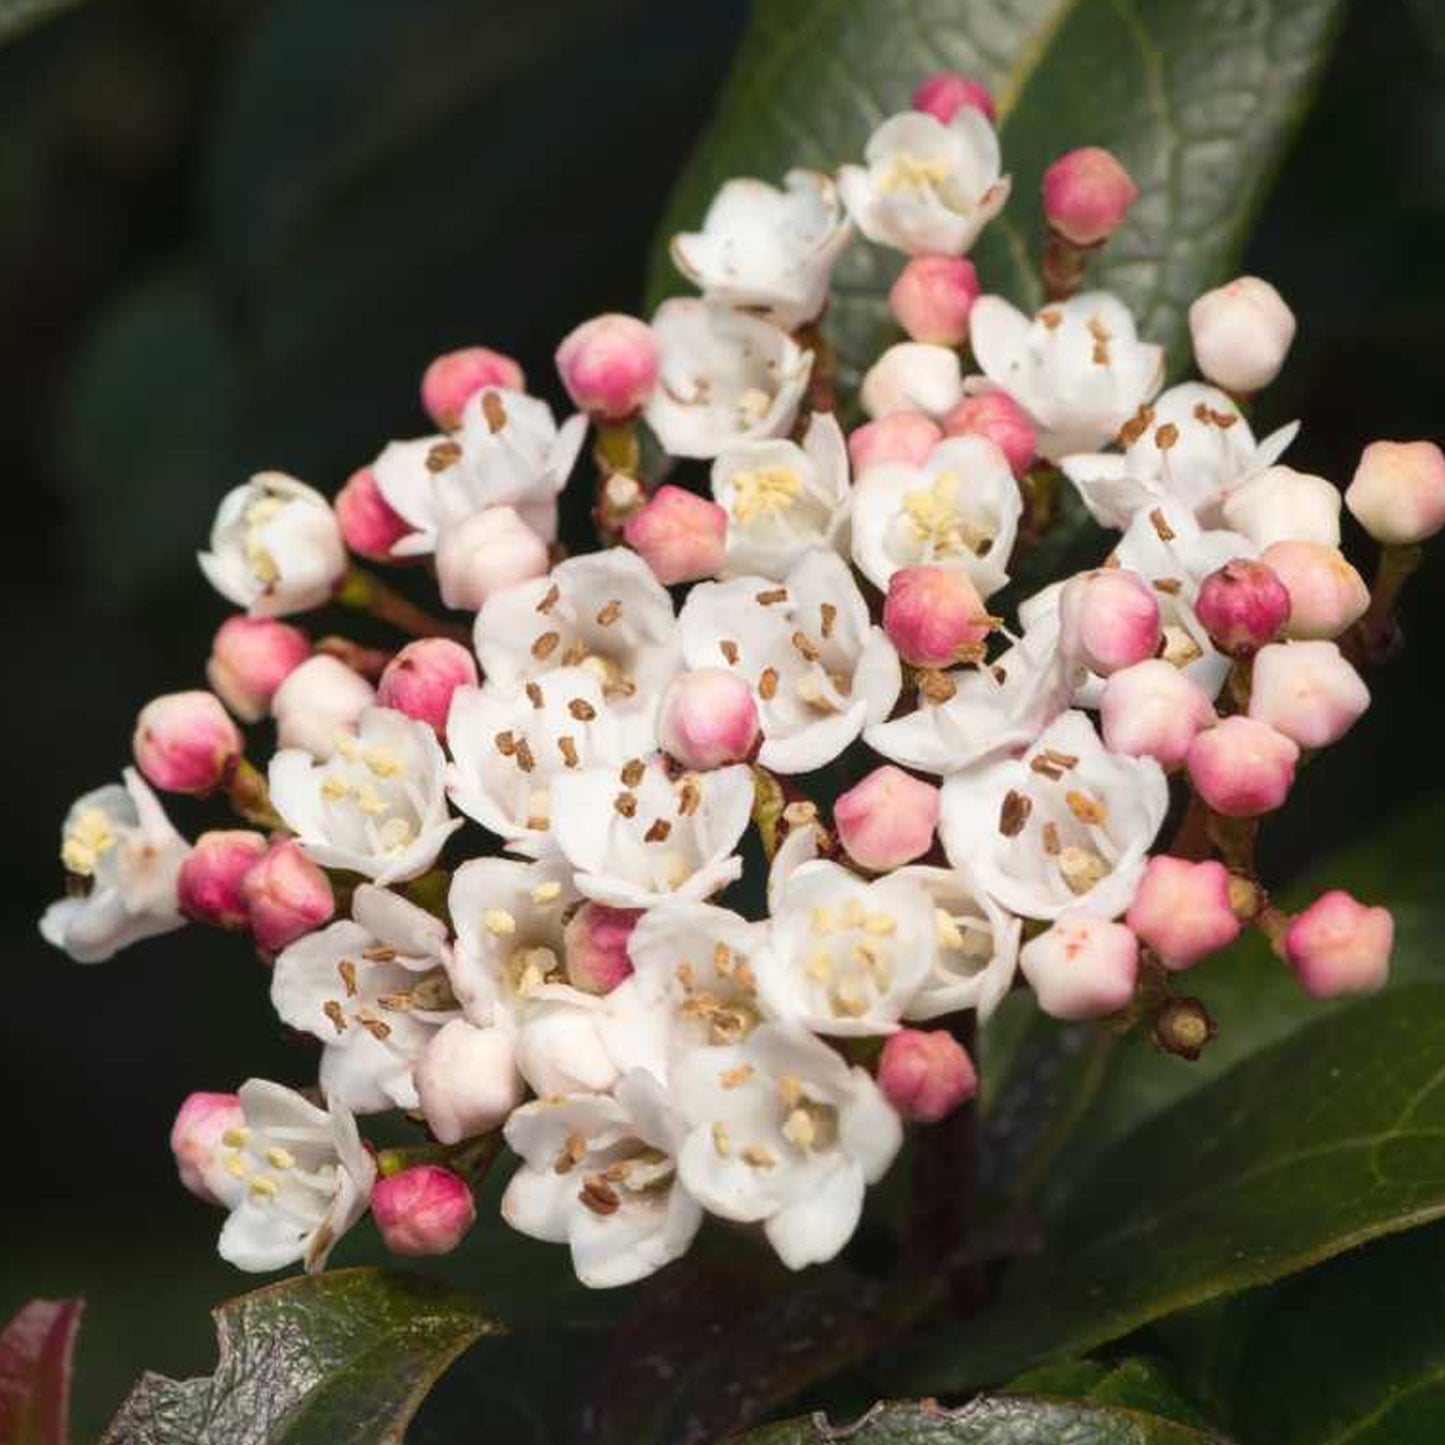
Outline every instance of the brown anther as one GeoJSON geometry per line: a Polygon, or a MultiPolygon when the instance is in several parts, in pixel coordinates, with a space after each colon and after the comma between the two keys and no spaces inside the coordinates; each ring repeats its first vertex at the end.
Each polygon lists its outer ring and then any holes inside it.
{"type": "Polygon", "coordinates": [[[1032,801],[1029,797],[1014,790],[1010,790],[1005,797],[1001,806],[998,826],[1001,834],[1006,837],[1015,837],[1022,831],[1032,810],[1032,801]]]}
{"type": "Polygon", "coordinates": [[[609,626],[618,620],[622,614],[623,608],[621,601],[616,599],[611,599],[600,609],[596,615],[597,624],[604,627],[609,626]]]}
{"type": "Polygon", "coordinates": [[[744,1063],[722,1071],[719,1076],[719,1082],[724,1089],[730,1090],[739,1087],[747,1082],[754,1076],[755,1070],[751,1064],[744,1063]]]}
{"type": "Polygon", "coordinates": [[[620,1206],[620,1198],[612,1188],[598,1177],[587,1178],[579,1194],[579,1201],[596,1214],[603,1217],[613,1215],[620,1206]]]}
{"type": "Polygon", "coordinates": [[[589,722],[595,719],[597,715],[595,707],[584,699],[580,698],[574,698],[568,702],[568,710],[572,717],[583,722],[589,722]]]}
{"type": "Polygon", "coordinates": [[[671,823],[664,818],[656,818],[644,834],[644,842],[661,842],[667,839],[671,831],[671,823]]]}
{"type": "Polygon", "coordinates": [[[792,633],[791,643],[795,650],[808,662],[816,662],[820,656],[820,652],[817,646],[802,630],[792,633]]]}
{"type": "Polygon", "coordinates": [[[757,592],[755,599],[760,605],[767,606],[786,602],[789,594],[786,588],[781,586],[757,592]]]}
{"type": "Polygon", "coordinates": [[[554,1161],[554,1172],[559,1175],[564,1175],[570,1172],[586,1154],[586,1139],[580,1134],[575,1132],[568,1135],[554,1161]]]}
{"type": "Polygon", "coordinates": [[[820,629],[821,635],[825,640],[831,637],[836,623],[837,609],[834,604],[823,602],[820,607],[820,629]]]}
{"type": "Polygon", "coordinates": [[[1045,308],[1038,313],[1038,320],[1050,331],[1057,329],[1064,319],[1062,311],[1052,308],[1045,308]]]}
{"type": "Polygon", "coordinates": [[[1182,590],[1183,585],[1180,579],[1167,577],[1154,579],[1152,585],[1155,590],[1166,595],[1178,595],[1182,590]]]}
{"type": "Polygon", "coordinates": [[[499,753],[505,757],[512,757],[516,751],[516,738],[510,730],[505,730],[495,734],[494,743],[499,753]]]}
{"type": "Polygon", "coordinates": [[[1029,765],[1031,771],[1035,773],[1046,777],[1052,781],[1059,781],[1064,775],[1062,770],[1044,754],[1039,754],[1031,759],[1029,765]]]}
{"type": "Polygon", "coordinates": [[[579,755],[575,741],[570,735],[561,735],[556,742],[567,769],[575,769],[579,764],[579,755]]]}
{"type": "Polygon", "coordinates": [[[386,945],[378,944],[362,949],[362,958],[368,962],[389,963],[395,961],[399,955],[396,949],[386,945]]]}
{"type": "Polygon", "coordinates": [[[701,799],[700,785],[694,777],[686,776],[678,783],[678,815],[684,817],[692,816],[698,809],[701,799]]]}
{"type": "Polygon", "coordinates": [[[1062,770],[1067,771],[1077,766],[1080,760],[1078,756],[1069,754],[1053,748],[1042,749],[1040,755],[1046,757],[1054,765],[1062,770]]]}
{"type": "Polygon", "coordinates": [[[447,440],[434,445],[427,453],[425,464],[429,472],[436,473],[446,470],[462,458],[462,448],[456,441],[447,440]]]}
{"type": "Polygon", "coordinates": [[[344,1033],[347,1025],[341,1004],[336,1000],[327,1000],[323,1006],[323,1011],[336,1030],[338,1034],[344,1033]]]}
{"type": "Polygon", "coordinates": [[[518,738],[515,754],[516,764],[523,773],[530,773],[534,771],[536,765],[534,755],[527,740],[518,738]]]}
{"type": "Polygon", "coordinates": [[[499,395],[494,391],[488,391],[483,395],[481,408],[490,431],[494,435],[501,431],[507,424],[507,416],[505,407],[499,395]]]}
{"type": "Polygon", "coordinates": [[[1230,413],[1213,410],[1210,415],[1215,426],[1222,430],[1226,430],[1234,425],[1241,419],[1237,412],[1230,413]]]}
{"type": "Polygon", "coordinates": [[[358,991],[357,984],[357,969],[356,964],[352,959],[344,958],[337,962],[337,971],[342,981],[347,997],[355,997],[358,991]]]}
{"type": "Polygon", "coordinates": [[[626,818],[631,819],[636,815],[638,804],[635,794],[628,792],[621,792],[614,798],[614,808],[617,813],[626,818]]]}
{"type": "Polygon", "coordinates": [[[550,656],[557,647],[561,641],[560,634],[554,631],[549,631],[538,636],[532,645],[531,650],[533,657],[539,660],[543,660],[550,656]]]}
{"type": "Polygon", "coordinates": [[[363,1013],[358,1016],[358,1022],[371,1036],[379,1041],[384,1041],[389,1037],[392,1031],[391,1026],[383,1021],[369,1014],[363,1013]]]}
{"type": "Polygon", "coordinates": [[[549,613],[560,598],[560,589],[554,582],[536,606],[536,612],[545,615],[549,613]]]}
{"type": "Polygon", "coordinates": [[[579,640],[569,645],[562,654],[561,661],[562,666],[578,666],[586,661],[588,654],[584,644],[579,640]]]}
{"type": "Polygon", "coordinates": [[[1196,1060],[1218,1033],[1217,1024],[1199,999],[1190,997],[1172,999],[1161,1008],[1153,1023],[1152,1040],[1159,1049],[1190,1061],[1196,1060]]]}
{"type": "Polygon", "coordinates": [[[741,1152],[741,1156],[745,1163],[754,1168],[763,1169],[770,1169],[776,1166],[778,1160],[768,1149],[760,1145],[747,1145],[741,1152]]]}
{"type": "Polygon", "coordinates": [[[1154,420],[1155,415],[1154,408],[1144,404],[1119,430],[1117,439],[1120,446],[1126,448],[1132,446],[1147,430],[1154,420]]]}
{"type": "Polygon", "coordinates": [[[774,698],[777,692],[779,679],[777,671],[772,666],[764,669],[760,675],[758,683],[758,691],[761,698],[766,701],[774,698]]]}
{"type": "Polygon", "coordinates": [[[917,675],[917,689],[920,695],[936,705],[949,701],[956,695],[957,689],[956,685],[946,673],[933,669],[921,669],[917,675]]]}
{"type": "Polygon", "coordinates": [[[1165,423],[1156,430],[1154,439],[1157,447],[1162,451],[1167,451],[1173,448],[1178,440],[1178,427],[1172,423],[1165,423]]]}
{"type": "Polygon", "coordinates": [[[642,782],[646,772],[645,763],[639,759],[632,759],[625,763],[621,769],[619,776],[624,785],[629,788],[635,788],[642,782]]]}
{"type": "Polygon", "coordinates": [[[544,706],[544,698],[541,686],[534,681],[528,681],[524,687],[525,693],[534,710],[542,710],[544,706]]]}
{"type": "Polygon", "coordinates": [[[739,657],[739,650],[736,642],[728,639],[721,639],[718,644],[722,655],[729,665],[736,665],[739,657]]]}
{"type": "Polygon", "coordinates": [[[1107,820],[1107,808],[1105,804],[1092,796],[1077,790],[1069,790],[1065,795],[1065,801],[1070,810],[1079,821],[1089,826],[1100,826],[1107,820]]]}
{"type": "Polygon", "coordinates": [[[721,976],[726,977],[733,971],[734,963],[731,949],[723,942],[719,941],[715,945],[713,953],[713,967],[721,976]]]}
{"type": "Polygon", "coordinates": [[[389,1012],[404,1012],[412,1008],[414,1003],[414,998],[411,993],[402,991],[381,996],[376,1000],[382,1009],[389,1012]]]}
{"type": "Polygon", "coordinates": [[[1175,539],[1176,534],[1168,523],[1162,510],[1156,507],[1148,513],[1149,519],[1157,535],[1161,541],[1168,542],[1175,539]]]}
{"type": "Polygon", "coordinates": [[[1045,853],[1056,858],[1062,851],[1062,843],[1057,823],[1050,822],[1045,824],[1042,830],[1042,840],[1045,853]]]}

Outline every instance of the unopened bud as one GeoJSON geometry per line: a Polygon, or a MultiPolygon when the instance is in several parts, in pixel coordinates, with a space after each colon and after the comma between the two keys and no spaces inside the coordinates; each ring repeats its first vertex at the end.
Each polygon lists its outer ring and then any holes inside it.
{"type": "Polygon", "coordinates": [[[1284,636],[1299,640],[1329,640],[1340,636],[1368,610],[1370,599],[1369,585],[1336,547],[1313,542],[1281,541],[1267,548],[1261,560],[1277,574],[1290,596],[1290,612],[1284,626],[1284,636]]]}
{"type": "Polygon", "coordinates": [[[940,811],[940,790],[891,764],[880,766],[838,798],[834,806],[834,821],[840,839],[849,856],[861,866],[875,872],[885,872],[922,857],[932,845],[940,811]]]}
{"type": "Polygon", "coordinates": [[[931,75],[918,86],[912,98],[915,110],[933,115],[947,125],[962,108],[976,109],[992,124],[996,122],[997,114],[995,102],[987,86],[980,82],[951,71],[941,71],[931,75]]]}
{"type": "Polygon", "coordinates": [[[1026,944],[1020,954],[1020,966],[1044,1013],[1063,1020],[1084,1020],[1112,1014],[1125,1007],[1132,999],[1138,973],[1138,940],[1127,926],[1104,918],[1085,907],[1066,910],[1049,929],[1026,944]]]}
{"type": "Polygon", "coordinates": [[[567,976],[570,983],[583,992],[596,995],[607,995],[634,972],[628,949],[631,935],[642,915],[640,910],[615,908],[593,902],[585,902],[567,923],[564,934],[567,976]]]}
{"type": "Polygon", "coordinates": [[[302,630],[275,619],[236,615],[227,619],[216,632],[206,674],[211,686],[235,716],[246,722],[256,722],[268,715],[275,692],[287,678],[311,654],[311,642],[302,630]]]}
{"type": "Polygon", "coordinates": [[[1341,493],[1329,480],[1282,465],[1271,466],[1226,493],[1221,507],[1226,526],[1246,536],[1261,551],[1280,541],[1305,541],[1338,548],[1340,540],[1341,493]]]}
{"type": "Polygon", "coordinates": [[[946,436],[975,435],[992,442],[1004,455],[1015,477],[1022,478],[1037,458],[1037,432],[1030,417],[1006,391],[994,389],[963,400],[942,418],[942,428],[946,436]]]}
{"type": "Polygon", "coordinates": [[[415,1080],[420,1106],[433,1135],[445,1145],[498,1129],[522,1098],[522,1085],[517,1073],[514,1043],[508,1031],[498,1027],[480,1028],[463,1019],[453,1019],[431,1037],[416,1067],[415,1080]]]}
{"type": "Polygon", "coordinates": [[[1142,943],[1150,947],[1169,970],[1185,970],[1233,942],[1241,932],[1241,924],[1231,902],[1230,874],[1223,864],[1214,860],[1197,862],[1158,854],[1150,859],[1125,919],[1142,943]]]}
{"type": "Polygon", "coordinates": [[[1218,1035],[1218,1026],[1200,999],[1192,997],[1172,998],[1161,1007],[1153,1022],[1152,1035],[1155,1045],[1163,1051],[1190,1061],[1197,1060],[1206,1048],[1218,1035]]]}
{"type": "Polygon", "coordinates": [[[883,612],[884,629],[905,661],[920,668],[951,668],[985,642],[993,623],[975,585],[963,570],[932,565],[901,568],[890,577],[883,612]]]}
{"type": "Polygon", "coordinates": [[[275,843],[244,877],[242,888],[256,945],[268,953],[276,953],[299,938],[322,926],[333,916],[335,905],[331,885],[324,871],[306,855],[294,840],[284,839],[275,843]]]}
{"type": "Polygon", "coordinates": [[[392,547],[412,530],[408,523],[392,509],[381,494],[374,473],[369,466],[355,471],[336,495],[333,505],[345,543],[352,552],[375,561],[392,562],[392,547]]]}
{"type": "Polygon", "coordinates": [[[969,313],[981,290],[974,265],[964,257],[940,255],[917,255],[908,261],[890,289],[889,302],[895,319],[914,341],[952,347],[959,345],[967,336],[969,313]]]}
{"type": "Polygon", "coordinates": [[[1234,394],[1249,395],[1268,385],[1280,371],[1292,343],[1296,327],[1295,316],[1275,288],[1258,277],[1244,276],[1198,297],[1190,306],[1188,319],[1196,361],[1204,377],[1234,394]]]}
{"type": "Polygon", "coordinates": [[[1138,194],[1138,188],[1127,170],[1110,151],[1097,147],[1084,147],[1067,152],[1045,170],[1042,189],[1045,216],[1051,228],[1064,239],[1082,248],[1102,243],[1124,224],[1130,206],[1138,194]]]}
{"type": "Polygon", "coordinates": [[[165,791],[204,797],[223,784],[235,768],[244,750],[241,734],[216,695],[205,691],[189,691],[155,698],[140,711],[133,739],[134,756],[141,773],[154,786],[165,791]]]}
{"type": "Polygon", "coordinates": [[[1445,528],[1445,455],[1439,446],[1427,441],[1404,442],[1378,441],[1367,446],[1345,495],[1345,505],[1375,541],[1388,545],[1408,545],[1421,542],[1445,528]]]}
{"type": "Polygon", "coordinates": [[[421,638],[405,645],[387,665],[378,683],[377,703],[429,724],[441,736],[444,732],[453,695],[458,687],[478,685],[478,669],[472,653],[460,644],[446,638],[421,638]]]}
{"type": "Polygon", "coordinates": [[[1064,585],[1060,597],[1061,649],[1067,658],[1104,677],[1155,657],[1161,640],[1160,608],[1155,593],[1140,575],[1123,568],[1106,568],[1073,576],[1064,585]]]}
{"type": "Polygon", "coordinates": [[[1279,808],[1293,784],[1300,749],[1293,741],[1265,723],[1235,715],[1198,734],[1188,752],[1187,763],[1190,779],[1198,795],[1215,813],[1232,818],[1257,817],[1279,808]]]}
{"type": "Polygon", "coordinates": [[[751,688],[741,676],[724,668],[704,668],[678,674],[666,687],[658,713],[658,742],[662,749],[687,768],[709,770],[749,759],[760,736],[759,717],[751,688]]]}
{"type": "Polygon", "coordinates": [[[1388,909],[1363,905],[1343,890],[1331,890],[1293,918],[1276,942],[1276,950],[1295,972],[1304,990],[1314,998],[1327,999],[1349,994],[1378,992],[1387,982],[1394,937],[1394,921],[1388,909]]]}
{"type": "Polygon", "coordinates": [[[466,403],[479,392],[491,388],[524,392],[526,383],[522,368],[509,357],[483,347],[469,347],[438,356],[426,369],[421,386],[422,405],[438,426],[450,430],[459,428],[466,403]]]}
{"type": "Polygon", "coordinates": [[[1366,684],[1335,643],[1327,641],[1307,641],[1271,645],[1260,652],[1253,667],[1248,715],[1268,724],[1304,748],[1317,749],[1328,745],[1344,736],[1369,706],[1370,694],[1366,684]]]}
{"type": "Polygon", "coordinates": [[[276,722],[278,743],[283,748],[302,748],[321,760],[333,753],[337,733],[351,728],[366,709],[375,703],[375,690],[368,681],[337,658],[320,652],[296,668],[277,691],[271,705],[276,722]]]}
{"type": "Polygon", "coordinates": [[[181,1181],[190,1192],[208,1203],[220,1204],[231,1180],[222,1161],[225,1134],[244,1125],[244,1114],[237,1094],[193,1092],[184,1100],[172,1127],[170,1141],[181,1181]]]}
{"type": "Polygon", "coordinates": [[[239,931],[249,925],[249,912],[243,889],[245,879],[268,850],[264,835],[249,830],[219,830],[202,833],[181,865],[177,879],[178,901],[181,911],[194,920],[231,931],[239,931]]]}
{"type": "Polygon", "coordinates": [[[1152,659],[1114,673],[1106,682],[1100,701],[1100,715],[1105,745],[1112,752],[1133,756],[1151,756],[1169,771],[1183,765],[1196,734],[1215,723],[1216,713],[1207,695],[1175,665],[1162,659],[1152,659]]]}
{"type": "Polygon", "coordinates": [[[945,1030],[902,1029],[886,1038],[877,1069],[877,1082],[888,1101],[905,1120],[931,1124],[945,1118],[977,1093],[977,1073],[966,1049],[945,1030]]]}
{"type": "Polygon", "coordinates": [[[912,466],[921,466],[944,435],[939,425],[920,411],[898,411],[855,428],[848,436],[849,454],[855,476],[861,477],[870,467],[890,462],[899,462],[912,466]]]}
{"type": "Polygon", "coordinates": [[[1288,588],[1266,564],[1245,559],[1234,559],[1204,578],[1195,603],[1196,613],[1215,646],[1229,657],[1248,659],[1277,636],[1289,617],[1291,602],[1288,588]]]}
{"type": "Polygon", "coordinates": [[[658,580],[666,586],[714,576],[726,559],[727,512],[715,503],[677,486],[663,485],[648,502],[625,523],[624,540],[646,561],[658,580]]]}
{"type": "Polygon", "coordinates": [[[611,313],[588,320],[569,333],[556,350],[556,366],[567,392],[580,410],[604,420],[620,420],[633,416],[649,398],[658,380],[659,350],[655,335],[645,322],[627,315],[611,313]]]}
{"type": "Polygon", "coordinates": [[[935,419],[944,415],[957,405],[963,394],[959,354],[950,348],[915,342],[904,342],[889,347],[865,374],[859,395],[864,411],[874,420],[899,411],[920,411],[935,419]]]}
{"type": "Polygon", "coordinates": [[[438,539],[435,557],[438,581],[443,602],[450,608],[478,612],[489,597],[519,583],[544,575],[550,566],[547,545],[513,507],[500,505],[487,507],[442,530],[438,539]]]}
{"type": "Polygon", "coordinates": [[[456,1173],[436,1165],[419,1165],[376,1180],[370,1195],[371,1212],[389,1252],[397,1255],[422,1256],[447,1254],[456,1247],[473,1225],[477,1214],[471,1190],[456,1173]]]}

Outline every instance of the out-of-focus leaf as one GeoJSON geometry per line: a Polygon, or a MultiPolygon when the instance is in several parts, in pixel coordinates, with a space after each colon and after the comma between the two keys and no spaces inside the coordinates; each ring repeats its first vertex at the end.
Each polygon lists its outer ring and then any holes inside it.
{"type": "Polygon", "coordinates": [[[31,28],[44,22],[77,4],[81,0],[0,0],[0,46],[18,38],[31,28]]]}
{"type": "Polygon", "coordinates": [[[1004,1393],[1085,1400],[1100,1405],[1145,1412],[1168,1420],[1206,1430],[1214,1427],[1160,1362],[1136,1356],[1111,1365],[1085,1360],[1040,1367],[1010,1382],[1004,1393]]]}
{"type": "Polygon", "coordinates": [[[22,1308],[0,1334],[0,1440],[6,1445],[68,1445],[69,1396],[74,1346],[85,1304],[80,1299],[61,1300],[34,1300],[22,1308]]]}
{"type": "Polygon", "coordinates": [[[364,1268],[284,1281],[229,1302],[216,1312],[219,1358],[212,1377],[178,1382],[148,1374],[138,1383],[105,1436],[104,1445],[191,1445],[224,1441],[228,1445],[395,1445],[436,1377],[471,1343],[502,1328],[471,1299],[436,1281],[364,1268]]]}

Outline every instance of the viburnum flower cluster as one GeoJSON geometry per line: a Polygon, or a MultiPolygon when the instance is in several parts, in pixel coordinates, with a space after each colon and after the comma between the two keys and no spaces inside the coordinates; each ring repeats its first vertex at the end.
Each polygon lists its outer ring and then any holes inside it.
{"type": "Polygon", "coordinates": [[[1316,998],[1379,989],[1389,968],[1391,916],[1335,890],[1292,918],[1271,903],[1253,862],[1258,823],[1286,801],[1309,754],[1342,738],[1370,704],[1360,668],[1390,649],[1393,605],[1422,540],[1445,525],[1445,457],[1429,442],[1373,442],[1347,489],[1282,463],[1297,425],[1255,436],[1255,400],[1284,364],[1296,322],[1275,289],[1249,276],[1198,297],[1188,314],[1200,379],[1166,385],[1164,354],[1117,295],[1083,287],[1089,259],[1125,221],[1137,187],[1116,157],[1092,147],[1065,154],[1045,174],[1044,304],[1029,311],[992,292],[965,253],[1010,197],[987,90],[949,74],[931,78],[838,174],[730,180],[672,255],[701,294],[663,302],[652,319],[596,316],[560,342],[556,368],[577,412],[560,421],[511,359],[478,346],[440,356],[421,380],[431,433],[389,443],[332,498],[284,473],[261,473],[223,498],[200,568],[235,611],[217,630],[203,690],[153,699],[140,712],[124,781],[84,795],[63,823],[66,896],[43,915],[44,937],[83,963],[188,923],[248,933],[267,964],[277,1019],[317,1042],[317,1076],[303,1091],[262,1080],[186,1099],[171,1138],[184,1184],[229,1211],[219,1249],[241,1269],[315,1268],[367,1209],[396,1253],[443,1253],[475,1223],[474,1184],[506,1152],[515,1160],[500,1213],[518,1231],[567,1245],[584,1284],[626,1285],[684,1254],[706,1215],[758,1226],[789,1267],[829,1260],[844,1246],[905,1136],[964,1107],[978,1086],[969,1042],[1012,988],[1027,987],[1048,1015],[1143,1025],[1172,1053],[1197,1053],[1202,1030],[1178,1033],[1175,980],[1255,926],[1316,998]],[[889,298],[903,337],[874,360],[860,387],[865,421],[845,432],[820,327],[835,262],[856,235],[905,255],[889,298]],[[1071,488],[1113,541],[1095,566],[1020,598],[1009,589],[1071,488]],[[597,552],[565,556],[556,523],[590,428],[595,436],[597,552]],[[242,817],[186,842],[155,793],[225,798],[242,817]],[[383,648],[296,624],[337,603],[412,638],[383,648]],[[1340,551],[1342,503],[1383,548],[1373,591],[1340,551]],[[356,1122],[398,1110],[426,1129],[416,1146],[373,1151],[356,1122]],[[436,585],[441,617],[355,559],[436,585]],[[643,468],[642,427],[665,456],[643,468]]]}

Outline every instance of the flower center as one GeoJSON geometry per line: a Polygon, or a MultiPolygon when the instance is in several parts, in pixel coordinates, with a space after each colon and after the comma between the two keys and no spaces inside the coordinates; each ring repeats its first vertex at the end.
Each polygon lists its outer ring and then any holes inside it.
{"type": "Polygon", "coordinates": [[[950,167],[946,159],[926,159],[903,151],[893,156],[878,185],[879,191],[886,195],[907,191],[914,192],[937,191],[949,177],[950,167]]]}
{"type": "Polygon", "coordinates": [[[883,911],[869,912],[857,898],[850,900],[840,911],[818,906],[810,912],[809,933],[814,942],[805,965],[806,977],[821,991],[829,1013],[836,1019],[855,1019],[867,1014],[880,996],[892,987],[895,971],[894,941],[898,923],[893,915],[883,911]]]}
{"type": "Polygon", "coordinates": [[[280,568],[264,543],[264,529],[286,506],[285,500],[269,493],[250,504],[244,515],[244,551],[247,562],[258,582],[267,587],[273,586],[280,579],[280,568]]]}
{"type": "Polygon", "coordinates": [[[740,522],[747,524],[759,518],[766,520],[791,508],[801,493],[802,483],[796,471],[786,466],[775,466],[737,473],[734,478],[734,497],[731,510],[734,517],[740,522]]]}
{"type": "Polygon", "coordinates": [[[418,830],[405,792],[406,768],[402,756],[390,748],[365,746],[351,734],[340,730],[334,737],[335,750],[331,769],[324,774],[320,790],[324,801],[361,817],[370,848],[393,857],[402,854],[416,839],[418,830]]]}
{"type": "Polygon", "coordinates": [[[956,473],[946,472],[936,477],[931,486],[910,491],[903,497],[903,510],[911,526],[914,538],[927,557],[954,556],[964,554],[983,556],[992,540],[992,535],[968,519],[957,503],[962,484],[956,473]]]}
{"type": "Polygon", "coordinates": [[[113,847],[116,841],[108,815],[100,808],[87,808],[77,817],[65,834],[62,845],[61,856],[65,867],[70,873],[85,876],[92,875],[101,855],[113,847]]]}

